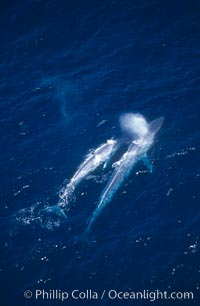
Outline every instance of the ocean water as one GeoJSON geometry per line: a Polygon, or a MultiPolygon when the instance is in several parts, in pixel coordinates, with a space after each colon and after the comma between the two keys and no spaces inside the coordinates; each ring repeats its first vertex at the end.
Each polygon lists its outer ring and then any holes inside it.
{"type": "Polygon", "coordinates": [[[200,249],[200,153],[199,119],[200,111],[200,6],[199,1],[115,0],[90,1],[40,0],[14,1],[1,1],[0,19],[1,43],[0,47],[1,147],[1,221],[0,225],[1,245],[0,261],[1,291],[1,306],[44,305],[180,305],[200,305],[200,249]],[[124,112],[142,113],[149,121],[163,115],[165,121],[148,155],[153,165],[153,173],[149,173],[142,163],[138,164],[93,225],[88,239],[83,239],[83,233],[96,206],[101,192],[105,185],[110,171],[106,172],[99,168],[78,186],[71,202],[67,220],[43,211],[45,207],[57,204],[61,192],[89,151],[112,137],[120,137],[118,118],[124,112]],[[131,291],[143,290],[190,291],[194,292],[194,300],[158,300],[153,303],[148,300],[67,300],[63,303],[59,300],[26,299],[23,294],[27,290],[33,291],[37,289],[70,291],[76,289],[83,291],[89,289],[100,292],[104,290],[131,291]]]}

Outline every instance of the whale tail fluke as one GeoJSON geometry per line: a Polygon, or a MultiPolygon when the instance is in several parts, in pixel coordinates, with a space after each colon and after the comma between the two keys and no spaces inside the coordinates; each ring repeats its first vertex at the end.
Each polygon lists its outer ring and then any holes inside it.
{"type": "Polygon", "coordinates": [[[88,236],[91,228],[91,226],[89,223],[83,234],[83,238],[86,240],[88,240],[88,236]]]}
{"type": "Polygon", "coordinates": [[[84,232],[83,236],[86,238],[88,238],[88,235],[91,229],[93,223],[96,217],[101,209],[102,208],[98,205],[96,209],[94,211],[91,218],[90,218],[87,226],[84,232]]]}
{"type": "Polygon", "coordinates": [[[88,224],[83,234],[83,237],[87,239],[88,237],[88,235],[91,229],[92,224],[94,220],[94,214],[93,214],[91,219],[90,219],[88,224]]]}
{"type": "Polygon", "coordinates": [[[68,219],[67,215],[66,214],[63,209],[59,206],[57,205],[53,205],[55,206],[49,206],[41,210],[41,212],[51,213],[55,215],[64,219],[68,219]]]}

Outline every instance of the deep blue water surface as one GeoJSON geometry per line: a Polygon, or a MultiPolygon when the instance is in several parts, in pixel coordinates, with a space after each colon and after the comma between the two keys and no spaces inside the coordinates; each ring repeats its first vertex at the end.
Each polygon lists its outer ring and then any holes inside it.
{"type": "Polygon", "coordinates": [[[80,1],[74,0],[32,0],[16,1],[0,1],[0,28],[1,34],[0,57],[0,83],[1,179],[0,236],[1,248],[0,259],[1,291],[0,302],[2,306],[45,305],[153,305],[148,301],[65,301],[37,301],[23,298],[24,291],[37,289],[86,290],[143,290],[194,291],[194,301],[169,301],[155,302],[155,305],[200,305],[200,249],[200,133],[200,6],[199,1],[123,0],[80,1]],[[95,223],[90,234],[88,242],[81,237],[97,204],[99,196],[106,183],[101,167],[94,173],[92,179],[83,181],[77,189],[66,221],[54,215],[42,213],[42,209],[58,202],[59,192],[66,184],[90,149],[96,147],[108,138],[121,136],[117,118],[124,112],[140,112],[150,121],[162,115],[166,120],[149,154],[154,169],[151,175],[140,162],[95,223]]]}

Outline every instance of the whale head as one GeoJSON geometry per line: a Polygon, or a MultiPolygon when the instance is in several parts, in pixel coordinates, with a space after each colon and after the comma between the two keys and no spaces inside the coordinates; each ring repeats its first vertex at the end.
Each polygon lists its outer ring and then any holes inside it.
{"type": "Polygon", "coordinates": [[[154,135],[153,136],[153,138],[158,131],[159,131],[162,126],[164,122],[164,118],[162,117],[160,117],[154,120],[149,123],[149,133],[154,135]]]}

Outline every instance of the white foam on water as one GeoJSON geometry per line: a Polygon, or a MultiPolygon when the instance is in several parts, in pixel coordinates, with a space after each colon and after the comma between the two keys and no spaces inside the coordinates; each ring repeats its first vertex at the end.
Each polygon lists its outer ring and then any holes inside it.
{"type": "Polygon", "coordinates": [[[123,132],[128,133],[129,137],[131,134],[133,137],[137,137],[141,138],[145,136],[149,131],[147,122],[143,116],[139,114],[128,113],[120,116],[120,125],[123,132]]]}

